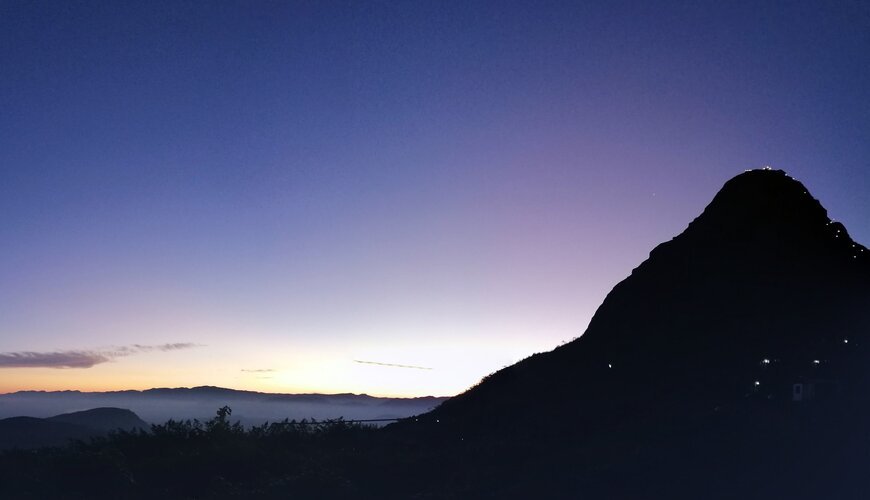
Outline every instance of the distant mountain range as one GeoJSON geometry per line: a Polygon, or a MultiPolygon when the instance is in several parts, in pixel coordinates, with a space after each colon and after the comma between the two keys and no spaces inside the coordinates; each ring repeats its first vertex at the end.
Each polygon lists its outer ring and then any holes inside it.
{"type": "Polygon", "coordinates": [[[0,450],[12,448],[33,448],[47,446],[57,446],[66,444],[71,440],[82,440],[107,433],[114,430],[123,430],[148,429],[149,425],[131,411],[117,408],[96,408],[89,410],[58,415],[48,418],[22,417],[13,417],[0,420],[0,450]]]}
{"type": "Polygon", "coordinates": [[[70,391],[24,391],[0,395],[0,418],[21,416],[44,417],[87,409],[104,407],[127,408],[149,423],[162,423],[170,419],[210,419],[218,408],[229,405],[233,410],[233,421],[238,420],[247,425],[258,425],[268,421],[309,418],[326,419],[342,417],[346,419],[396,419],[427,412],[448,398],[441,397],[384,398],[355,394],[279,394],[244,391],[208,386],[189,388],[158,388],[141,391],[88,392],[70,391]]]}

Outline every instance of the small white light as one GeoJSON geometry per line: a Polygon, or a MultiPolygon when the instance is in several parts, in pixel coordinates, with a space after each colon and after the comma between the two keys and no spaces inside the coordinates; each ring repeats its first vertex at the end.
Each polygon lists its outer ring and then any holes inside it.
{"type": "Polygon", "coordinates": [[[764,358],[762,361],[763,364],[770,364],[770,360],[768,358],[764,358]]]}
{"type": "Polygon", "coordinates": [[[757,379],[754,383],[754,385],[757,386],[755,387],[760,386],[760,381],[757,381],[757,379]]]}
{"type": "Polygon", "coordinates": [[[813,361],[813,362],[815,365],[819,365],[820,364],[820,360],[816,359],[814,360],[813,361]]]}
{"type": "Polygon", "coordinates": [[[849,340],[848,342],[848,339],[844,339],[843,342],[844,344],[848,344],[849,340]]]}
{"type": "Polygon", "coordinates": [[[608,363],[608,368],[612,368],[612,364],[608,363]]]}

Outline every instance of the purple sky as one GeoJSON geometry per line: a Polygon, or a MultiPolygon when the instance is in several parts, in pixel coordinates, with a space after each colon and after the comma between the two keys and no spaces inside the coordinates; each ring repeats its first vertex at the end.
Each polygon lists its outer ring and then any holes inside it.
{"type": "Polygon", "coordinates": [[[681,232],[728,179],[747,169],[770,165],[798,178],[864,244],[870,243],[870,9],[865,1],[834,2],[494,2],[0,2],[0,392],[22,389],[106,389],[209,384],[278,392],[365,392],[381,395],[455,394],[496,369],[580,335],[607,292],[647,256],[651,248],[681,232]],[[432,368],[425,370],[361,363],[354,360],[432,368]]]}

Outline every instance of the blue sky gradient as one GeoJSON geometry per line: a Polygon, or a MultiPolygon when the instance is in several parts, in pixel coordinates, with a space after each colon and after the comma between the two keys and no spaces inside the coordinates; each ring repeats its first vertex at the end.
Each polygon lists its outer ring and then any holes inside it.
{"type": "Polygon", "coordinates": [[[861,1],[827,2],[32,2],[4,1],[0,11],[0,352],[104,351],[136,344],[189,343],[197,347],[174,352],[150,351],[82,369],[5,368],[0,390],[65,388],[100,389],[209,384],[272,391],[365,392],[382,395],[455,394],[493,370],[580,335],[606,292],[645,258],[652,247],[682,231],[728,179],[747,169],[771,165],[797,177],[864,245],[870,243],[870,140],[870,8],[861,1]],[[354,359],[434,368],[424,371],[355,363],[354,359]]]}

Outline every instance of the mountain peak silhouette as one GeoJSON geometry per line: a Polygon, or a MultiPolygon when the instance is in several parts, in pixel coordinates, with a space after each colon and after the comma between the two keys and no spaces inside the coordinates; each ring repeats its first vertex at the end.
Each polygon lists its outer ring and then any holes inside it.
{"type": "Polygon", "coordinates": [[[479,470],[496,470],[491,476],[469,483],[469,496],[583,498],[867,498],[866,474],[858,465],[866,455],[866,441],[861,440],[870,411],[870,251],[853,241],[842,224],[830,220],[825,209],[803,185],[780,170],[749,170],[728,181],[705,209],[681,234],[651,250],[649,257],[609,292],[582,336],[549,352],[536,354],[484,378],[478,385],[447,401],[431,412],[393,426],[416,446],[438,446],[464,455],[463,463],[476,463],[479,470]]]}
{"type": "Polygon", "coordinates": [[[717,224],[721,228],[726,228],[736,225],[751,225],[814,224],[820,226],[829,222],[826,211],[818,201],[811,196],[805,186],[781,170],[760,169],[747,171],[729,180],[714,198],[701,217],[706,224],[717,224]]]}
{"type": "Polygon", "coordinates": [[[654,249],[648,263],[657,264],[652,257],[670,253],[681,259],[701,259],[705,253],[724,266],[758,269],[771,267],[783,272],[776,279],[808,271],[794,268],[810,265],[815,272],[827,272],[831,266],[848,265],[850,272],[867,274],[870,256],[865,247],[854,242],[842,224],[831,220],[822,204],[812,196],[804,185],[781,170],[762,169],[746,171],[727,182],[699,217],[694,220],[682,234],[654,249]]]}
{"type": "Polygon", "coordinates": [[[869,361],[866,348],[870,341],[870,251],[853,241],[841,224],[830,220],[825,209],[803,185],[780,170],[749,170],[728,181],[702,213],[680,235],[652,249],[649,257],[609,293],[581,337],[548,353],[537,354],[485,378],[479,385],[448,401],[426,417],[441,423],[498,432],[489,417],[494,413],[509,415],[505,425],[520,425],[545,415],[559,415],[592,425],[607,420],[635,417],[658,405],[701,405],[707,407],[754,398],[790,404],[794,385],[802,380],[830,380],[842,394],[856,394],[870,386],[862,364],[869,361]]]}

